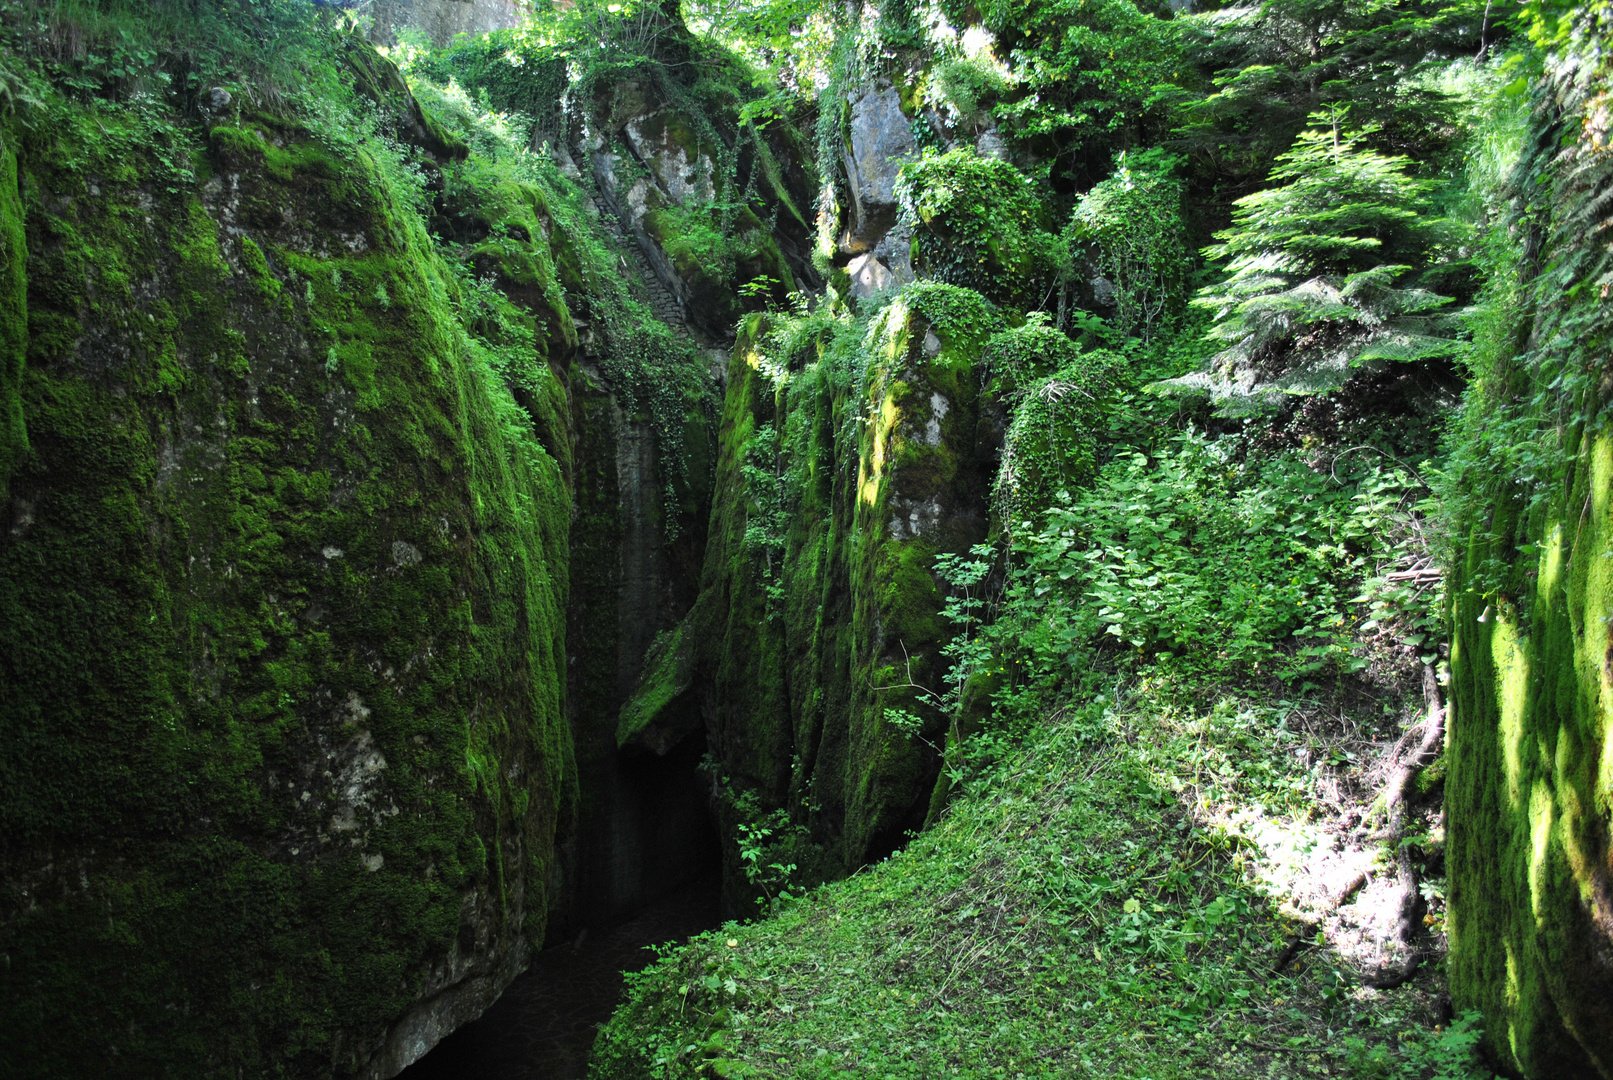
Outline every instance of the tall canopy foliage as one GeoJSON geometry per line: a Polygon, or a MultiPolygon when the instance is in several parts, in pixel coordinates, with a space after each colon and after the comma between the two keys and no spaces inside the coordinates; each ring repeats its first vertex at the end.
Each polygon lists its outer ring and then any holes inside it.
{"type": "Polygon", "coordinates": [[[1205,82],[1178,79],[1176,89],[1161,89],[1177,104],[1175,145],[1192,151],[1207,167],[1239,184],[1258,180],[1267,163],[1304,127],[1308,114],[1331,105],[1356,129],[1375,124],[1374,144],[1427,157],[1449,150],[1461,128],[1450,96],[1419,77],[1458,58],[1481,58],[1508,35],[1507,4],[1433,0],[1266,0],[1259,4],[1209,12],[1183,21],[1184,45],[1205,82]]]}

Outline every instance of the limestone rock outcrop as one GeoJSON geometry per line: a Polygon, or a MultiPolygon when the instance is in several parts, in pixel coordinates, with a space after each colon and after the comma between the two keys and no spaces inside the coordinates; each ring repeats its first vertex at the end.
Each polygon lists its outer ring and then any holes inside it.
{"type": "MultiPolygon", "coordinates": [[[[623,711],[617,740],[661,754],[698,731],[704,737],[730,789],[722,806],[726,834],[734,834],[742,806],[798,808],[824,851],[820,874],[836,875],[888,854],[923,823],[941,760],[933,747],[944,737],[944,719],[924,689],[938,687],[945,673],[940,649],[952,632],[942,615],[944,585],[931,568],[937,553],[964,551],[986,535],[986,497],[998,430],[983,411],[974,364],[981,342],[930,321],[920,293],[890,304],[871,330],[871,368],[852,386],[836,380],[827,362],[808,363],[780,385],[763,372],[760,351],[768,322],[753,317],[736,347],[727,380],[710,530],[699,599],[686,619],[648,662],[643,681],[623,711]],[[923,717],[930,740],[915,738],[887,719],[888,708],[923,717]]],[[[748,902],[737,854],[728,844],[725,867],[736,910],[748,902]]]]}

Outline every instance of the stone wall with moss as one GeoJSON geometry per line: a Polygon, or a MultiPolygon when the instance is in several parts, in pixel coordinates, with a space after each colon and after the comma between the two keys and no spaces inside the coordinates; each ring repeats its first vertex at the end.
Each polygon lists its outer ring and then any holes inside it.
{"type": "Polygon", "coordinates": [[[1508,1075],[1532,1078],[1613,1076],[1613,610],[1613,419],[1609,413],[1613,322],[1605,292],[1612,259],[1604,208],[1613,186],[1604,42],[1610,23],[1606,4],[1579,10],[1548,54],[1530,150],[1519,168],[1516,233],[1525,239],[1526,262],[1498,274],[1497,296],[1508,317],[1482,335],[1475,351],[1476,377],[1459,431],[1463,524],[1452,572],[1453,620],[1447,795],[1451,993],[1458,1009],[1482,1009],[1490,1058],[1508,1075]]]}
{"type": "Polygon", "coordinates": [[[23,210],[19,196],[16,155],[10,133],[0,133],[0,506],[7,500],[11,472],[27,450],[26,422],[22,406],[22,380],[27,346],[26,247],[23,210]]]}
{"type": "MultiPolygon", "coordinates": [[[[551,941],[606,927],[711,870],[714,829],[693,743],[671,759],[620,754],[614,737],[618,711],[639,678],[642,663],[658,634],[678,624],[697,594],[709,507],[717,381],[682,312],[684,281],[642,227],[650,204],[695,222],[718,219],[694,195],[714,195],[717,157],[728,150],[709,121],[701,134],[639,81],[617,81],[594,93],[572,95],[565,137],[542,125],[555,118],[539,114],[530,133],[525,119],[492,113],[484,103],[532,102],[551,73],[528,36],[496,35],[464,42],[406,72],[427,121],[438,112],[443,141],[482,146],[492,128],[514,130],[497,156],[477,154],[445,166],[441,194],[434,197],[432,228],[463,253],[476,277],[537,313],[534,338],[565,390],[559,398],[547,393],[554,384],[514,388],[539,430],[563,432],[554,452],[573,494],[570,542],[572,575],[567,642],[567,700],[579,778],[577,827],[559,849],[565,895],[550,925],[551,941]],[[513,78],[508,55],[525,57],[513,78]]],[[[731,326],[731,309],[708,306],[706,331],[731,326]]]]}
{"type": "MultiPolygon", "coordinates": [[[[1452,990],[1460,1005],[1484,1010],[1493,1052],[1509,1070],[1526,1077],[1613,1076],[1613,880],[1608,835],[1613,788],[1608,775],[1613,735],[1613,644],[1607,620],[1613,612],[1613,436],[1585,437],[1561,501],[1539,513],[1529,534],[1538,535],[1538,557],[1518,560],[1517,590],[1470,588],[1458,594],[1453,611],[1451,742],[1447,794],[1450,834],[1452,990]]],[[[1472,582],[1495,549],[1481,540],[1470,546],[1457,580],[1472,582]]]]}
{"type": "Polygon", "coordinates": [[[930,567],[982,538],[998,423],[985,415],[976,368],[985,335],[925,284],[823,325],[780,356],[769,338],[787,291],[817,280],[809,252],[817,182],[804,141],[785,120],[740,121],[733,72],[686,87],[678,63],[645,62],[643,78],[576,88],[574,126],[546,143],[449,78],[395,67],[354,33],[316,18],[296,46],[309,86],[281,98],[53,84],[43,69],[0,132],[0,769],[0,1058],[28,1075],[390,1076],[493,1000],[539,944],[625,915],[723,860],[734,911],[755,899],[734,841],[765,817],[793,840],[805,879],[832,877],[889,852],[922,823],[940,765],[945,590],[930,567]],[[743,317],[724,392],[710,360],[743,317]],[[888,721],[887,709],[919,717],[918,733],[888,721]]]}
{"type": "Polygon", "coordinates": [[[721,796],[728,896],[734,910],[747,910],[756,890],[746,882],[735,838],[741,827],[781,809],[814,843],[795,853],[805,877],[838,875],[890,852],[922,823],[937,773],[945,720],[934,703],[947,667],[939,651],[952,630],[941,614],[946,588],[931,570],[937,553],[965,551],[986,534],[986,491],[993,463],[995,426],[983,421],[976,366],[984,335],[932,321],[922,305],[930,287],[916,286],[861,323],[831,323],[792,356],[771,356],[768,318],[754,316],[744,324],[729,367],[705,567],[696,607],[647,664],[645,679],[623,710],[618,740],[663,753],[698,730],[709,743],[721,796]],[[888,722],[886,709],[903,709],[921,717],[925,731],[917,737],[888,722]]]}
{"type": "MultiPolygon", "coordinates": [[[[554,436],[520,403],[462,317],[467,283],[427,236],[410,176],[385,157],[285,118],[232,110],[204,125],[151,100],[139,108],[51,97],[48,122],[9,128],[0,162],[0,388],[8,495],[0,548],[0,1004],[0,1060],[26,1076],[387,1076],[493,999],[543,937],[555,881],[554,843],[573,813],[577,787],[563,699],[570,501],[554,436]]],[[[563,339],[564,311],[546,311],[541,287],[530,306],[563,339]]],[[[525,386],[554,378],[538,356],[525,386]]],[[[532,258],[549,259],[535,231],[523,238],[532,258]]]]}

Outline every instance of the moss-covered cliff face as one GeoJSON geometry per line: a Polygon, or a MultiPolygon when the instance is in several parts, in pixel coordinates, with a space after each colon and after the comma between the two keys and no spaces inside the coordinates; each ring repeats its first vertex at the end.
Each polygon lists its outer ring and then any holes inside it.
{"type": "Polygon", "coordinates": [[[22,407],[22,381],[27,345],[26,247],[23,210],[19,196],[16,153],[10,138],[0,140],[0,504],[7,499],[10,475],[27,450],[26,422],[22,407]]]}
{"type": "MultiPolygon", "coordinates": [[[[0,1056],[27,1074],[389,1076],[489,1004],[542,942],[616,920],[722,862],[735,911],[765,892],[739,842],[760,836],[805,879],[827,879],[890,852],[926,818],[945,742],[946,588],[933,563],[982,540],[1001,423],[982,388],[981,357],[997,315],[971,290],[920,282],[854,312],[840,291],[789,317],[776,312],[787,290],[814,283],[807,215],[818,194],[805,140],[782,118],[741,122],[732,58],[704,56],[701,83],[679,83],[679,58],[639,58],[633,79],[592,79],[528,131],[488,103],[512,89],[473,65],[517,39],[458,45],[401,71],[328,13],[284,12],[308,86],[277,98],[195,86],[167,96],[136,82],[72,82],[38,57],[0,144],[0,671],[0,1056]]],[[[112,31],[139,33],[145,13],[109,4],[112,31]]],[[[535,56],[518,89],[527,94],[553,71],[535,56]]],[[[698,48],[679,26],[666,48],[698,48]]]]}
{"type": "MultiPolygon", "coordinates": [[[[984,338],[967,323],[949,324],[945,315],[977,295],[917,285],[859,323],[827,321],[814,333],[780,341],[764,317],[748,321],[733,355],[726,388],[710,533],[699,599],[687,620],[658,645],[639,690],[623,710],[618,740],[663,752],[698,730],[714,754],[725,837],[734,842],[775,812],[771,841],[808,876],[835,875],[889,853],[922,823],[937,772],[945,721],[937,707],[947,666],[939,651],[953,630],[942,615],[946,588],[931,569],[938,553],[965,551],[986,534],[985,508],[997,428],[982,412],[976,363],[984,338]],[[920,732],[889,722],[887,709],[918,717],[920,732]]],[[[736,842],[725,845],[729,900],[741,910],[756,898],[736,842]]]]}
{"type": "MultiPolygon", "coordinates": [[[[820,283],[811,258],[819,185],[810,145],[789,118],[751,110],[760,93],[755,74],[719,45],[691,34],[678,18],[665,11],[645,15],[645,41],[619,42],[581,63],[565,43],[518,31],[459,41],[451,49],[416,59],[411,75],[445,85],[452,80],[483,95],[497,108],[519,110],[532,119],[532,146],[546,151],[595,202],[608,232],[614,234],[635,289],[659,318],[704,346],[728,347],[740,317],[820,283]]],[[[588,35],[599,31],[567,23],[555,33],[588,35]]]]}
{"type": "MultiPolygon", "coordinates": [[[[1613,876],[1609,858],[1609,719],[1613,714],[1613,671],[1606,613],[1613,609],[1613,439],[1602,433],[1582,436],[1565,491],[1535,515],[1527,534],[1538,537],[1538,557],[1517,560],[1513,591],[1469,589],[1456,600],[1449,793],[1453,996],[1497,1019],[1490,1036],[1497,1057],[1525,1077],[1613,1076],[1613,876]]],[[[1472,545],[1457,578],[1472,583],[1495,550],[1482,540],[1472,545]]]]}
{"type": "Polygon", "coordinates": [[[701,410],[691,410],[670,456],[688,461],[686,473],[695,483],[673,483],[673,499],[666,496],[656,424],[612,392],[602,371],[580,364],[571,378],[578,478],[571,536],[572,588],[568,625],[569,703],[581,790],[577,835],[565,853],[569,872],[560,932],[611,925],[658,897],[712,871],[716,865],[715,835],[707,788],[695,768],[704,747],[693,742],[672,758],[620,754],[615,738],[617,712],[638,681],[646,653],[658,633],[671,629],[694,602],[709,496],[711,426],[701,410]]]}
{"type": "Polygon", "coordinates": [[[1458,1007],[1483,1009],[1491,1054],[1508,1073],[1531,1078],[1613,1076],[1613,679],[1613,435],[1609,431],[1609,318],[1606,201],[1613,186],[1613,151],[1608,142],[1605,41],[1609,28],[1606,4],[1576,12],[1571,31],[1549,52],[1530,153],[1519,170],[1519,188],[1531,193],[1516,224],[1528,261],[1510,273],[1510,317],[1481,344],[1463,433],[1471,483],[1464,539],[1453,572],[1452,680],[1448,787],[1451,991],[1458,1007]]]}
{"type": "MultiPolygon", "coordinates": [[[[577,794],[563,698],[569,495],[554,448],[570,443],[516,403],[511,384],[565,400],[541,354],[519,371],[495,371],[495,352],[466,327],[470,284],[425,234],[414,177],[374,142],[231,108],[202,123],[149,98],[129,105],[51,97],[7,137],[0,186],[4,432],[9,492],[0,544],[0,883],[0,1055],[19,1076],[388,1075],[490,1001],[543,936],[554,880],[554,840],[577,794]]],[[[523,238],[532,258],[551,261],[537,232],[523,238]]]]}

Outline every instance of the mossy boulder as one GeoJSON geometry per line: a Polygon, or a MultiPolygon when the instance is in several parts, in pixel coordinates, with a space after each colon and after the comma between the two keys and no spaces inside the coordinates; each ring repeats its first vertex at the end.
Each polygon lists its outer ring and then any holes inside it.
{"type": "MultiPolygon", "coordinates": [[[[943,616],[944,586],[932,569],[937,553],[965,551],[985,536],[987,483],[994,447],[980,437],[977,360],[983,337],[934,331],[928,319],[904,300],[896,300],[868,327],[859,379],[821,355],[792,360],[786,380],[763,354],[770,323],[755,316],[745,321],[728,373],[710,530],[699,600],[622,710],[617,740],[663,752],[692,730],[688,702],[696,703],[722,776],[724,833],[732,838],[747,817],[784,808],[814,837],[823,853],[817,872],[837,875],[890,852],[923,821],[940,760],[934,747],[945,725],[932,696],[945,672],[939,651],[952,632],[943,616]],[[915,738],[885,719],[892,707],[923,716],[931,742],[915,738]]],[[[743,911],[752,899],[736,846],[728,844],[726,869],[730,904],[743,911]]]]}
{"type": "MultiPolygon", "coordinates": [[[[0,836],[0,1060],[24,1076],[387,1076],[493,999],[545,933],[555,838],[571,814],[576,785],[563,701],[569,500],[559,466],[459,318],[460,278],[443,263],[385,162],[363,149],[340,150],[292,122],[257,117],[203,134],[168,116],[164,130],[194,142],[194,179],[174,175],[139,110],[55,100],[20,145],[21,210],[26,238],[26,368],[15,384],[19,288],[3,291],[4,398],[28,423],[28,449],[12,463],[0,548],[0,836]]],[[[0,170],[0,274],[21,282],[10,151],[0,170]]]]}
{"type": "Polygon", "coordinates": [[[912,229],[911,263],[920,276],[976,290],[995,302],[1024,310],[1041,304],[1056,280],[1059,256],[1057,238],[1048,230],[1047,210],[1035,193],[1032,180],[1006,161],[978,156],[968,150],[954,150],[904,166],[895,190],[904,223],[912,229]]]}

